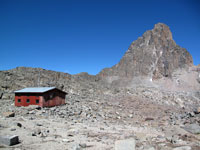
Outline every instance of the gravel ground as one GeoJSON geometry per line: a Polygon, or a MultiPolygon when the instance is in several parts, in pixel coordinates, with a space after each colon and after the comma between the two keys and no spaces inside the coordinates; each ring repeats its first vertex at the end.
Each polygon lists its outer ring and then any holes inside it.
{"type": "Polygon", "coordinates": [[[96,95],[84,98],[79,97],[76,95],[71,95],[69,100],[63,106],[48,108],[39,108],[34,106],[24,107],[15,107],[12,100],[4,100],[0,101],[0,135],[18,135],[20,142],[19,144],[12,146],[1,145],[1,149],[12,149],[17,150],[38,149],[51,150],[69,149],[108,150],[115,149],[115,143],[117,140],[121,140],[133,138],[136,140],[136,149],[141,150],[151,149],[160,150],[158,149],[169,150],[178,147],[187,146],[193,149],[200,149],[200,136],[197,134],[193,134],[183,129],[185,125],[195,123],[199,126],[199,114],[195,114],[190,107],[181,108],[181,107],[178,103],[174,106],[173,101],[170,103],[163,103],[164,99],[156,99],[151,98],[152,92],[145,91],[145,92],[138,91],[138,93],[130,89],[128,90],[121,90],[114,94],[96,95]],[[15,117],[5,117],[5,112],[15,112],[15,117]]]}

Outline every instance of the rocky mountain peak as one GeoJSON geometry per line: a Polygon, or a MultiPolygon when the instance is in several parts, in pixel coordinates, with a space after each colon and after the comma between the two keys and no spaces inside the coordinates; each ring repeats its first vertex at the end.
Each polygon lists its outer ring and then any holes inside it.
{"type": "Polygon", "coordinates": [[[170,37],[172,34],[169,27],[165,24],[163,23],[158,23],[154,25],[153,31],[157,32],[155,31],[159,32],[168,33],[170,37]]]}
{"type": "Polygon", "coordinates": [[[174,41],[173,42],[172,34],[169,27],[166,25],[162,23],[159,23],[153,26],[155,27],[151,30],[145,32],[142,37],[138,38],[143,40],[138,40],[134,41],[137,42],[141,44],[146,44],[144,45],[149,46],[153,45],[157,47],[159,46],[163,47],[163,46],[167,47],[171,44],[176,45],[174,41]]]}
{"type": "Polygon", "coordinates": [[[136,41],[132,42],[125,54],[122,58],[119,63],[112,67],[103,70],[98,74],[102,77],[113,77],[113,75],[116,79],[123,78],[146,77],[151,80],[166,77],[170,78],[175,70],[182,68],[186,68],[189,66],[193,65],[193,60],[191,56],[187,50],[178,46],[172,38],[172,34],[168,26],[162,23],[157,23],[152,30],[147,31],[140,37],[136,41]]]}
{"type": "Polygon", "coordinates": [[[157,23],[159,24],[155,24],[154,29],[152,31],[153,34],[156,35],[157,35],[163,38],[164,39],[168,40],[172,40],[172,34],[168,26],[162,23],[157,23]]]}

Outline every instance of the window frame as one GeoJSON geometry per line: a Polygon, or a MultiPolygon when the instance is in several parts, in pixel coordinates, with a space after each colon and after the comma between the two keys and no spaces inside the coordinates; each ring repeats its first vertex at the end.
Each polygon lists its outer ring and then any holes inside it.
{"type": "Polygon", "coordinates": [[[30,99],[26,99],[26,103],[30,103],[30,99]]]}
{"type": "Polygon", "coordinates": [[[39,104],[40,100],[39,102],[39,99],[36,99],[35,102],[37,104],[39,104]]]}

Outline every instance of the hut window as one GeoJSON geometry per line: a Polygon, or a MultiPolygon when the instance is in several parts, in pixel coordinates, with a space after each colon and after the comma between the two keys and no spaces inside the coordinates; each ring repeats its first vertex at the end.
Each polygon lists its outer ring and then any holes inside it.
{"type": "Polygon", "coordinates": [[[39,99],[36,99],[36,104],[39,104],[39,99]]]}
{"type": "Polygon", "coordinates": [[[54,93],[51,93],[49,97],[51,99],[54,97],[54,93]]]}
{"type": "Polygon", "coordinates": [[[27,99],[26,102],[29,103],[30,103],[30,99],[27,99]]]}
{"type": "Polygon", "coordinates": [[[18,103],[21,103],[21,99],[18,99],[18,103]]]}

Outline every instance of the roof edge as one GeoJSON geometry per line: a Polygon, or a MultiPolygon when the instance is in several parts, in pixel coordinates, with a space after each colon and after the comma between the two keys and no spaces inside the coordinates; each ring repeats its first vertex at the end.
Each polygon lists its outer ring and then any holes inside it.
{"type": "Polygon", "coordinates": [[[54,89],[58,89],[55,87],[29,87],[27,88],[22,88],[24,89],[14,91],[14,93],[43,93],[54,89]]]}

